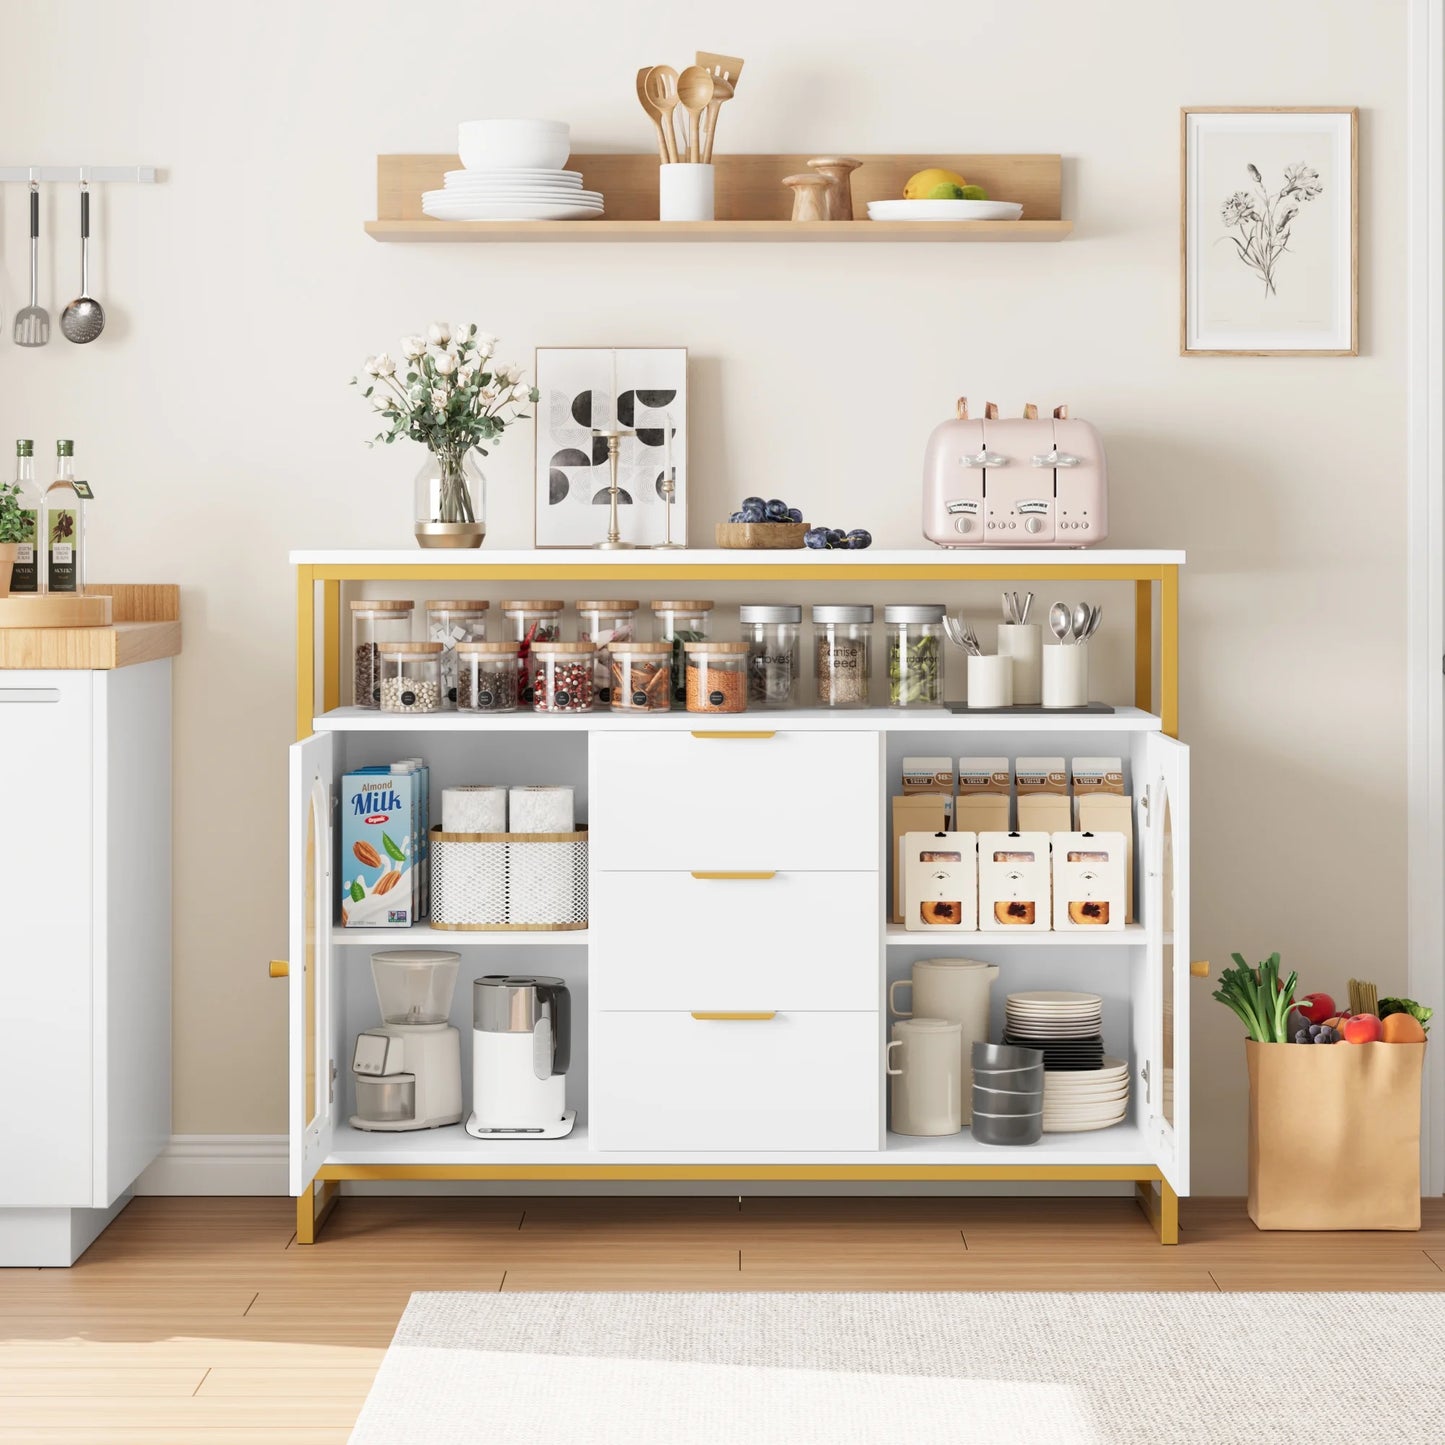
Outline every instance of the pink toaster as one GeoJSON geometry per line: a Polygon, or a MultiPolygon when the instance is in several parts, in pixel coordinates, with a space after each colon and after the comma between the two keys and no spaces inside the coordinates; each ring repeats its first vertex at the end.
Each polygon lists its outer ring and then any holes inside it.
{"type": "Polygon", "coordinates": [[[1036,406],[1026,405],[1022,419],[999,419],[997,406],[988,402],[982,419],[969,419],[966,397],[958,399],[956,417],[935,427],[927,446],[924,469],[923,532],[929,540],[943,547],[1081,547],[1105,541],[1108,532],[1106,463],[1101,438],[1090,422],[1068,418],[1066,406],[1056,408],[1051,418],[1039,419],[1036,406]]]}

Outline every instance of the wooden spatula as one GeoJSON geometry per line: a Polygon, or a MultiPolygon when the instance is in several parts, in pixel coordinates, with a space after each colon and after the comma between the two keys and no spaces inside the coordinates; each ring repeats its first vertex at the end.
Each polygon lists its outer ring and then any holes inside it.
{"type": "Polygon", "coordinates": [[[724,75],[736,88],[745,61],[741,58],[710,52],[698,51],[695,55],[695,63],[715,75],[724,75]]]}
{"type": "Polygon", "coordinates": [[[716,82],[714,102],[709,108],[706,118],[706,141],[702,160],[711,164],[713,157],[714,135],[718,112],[723,101],[732,98],[745,62],[742,58],[711,52],[695,52],[695,63],[712,74],[716,82]]]}

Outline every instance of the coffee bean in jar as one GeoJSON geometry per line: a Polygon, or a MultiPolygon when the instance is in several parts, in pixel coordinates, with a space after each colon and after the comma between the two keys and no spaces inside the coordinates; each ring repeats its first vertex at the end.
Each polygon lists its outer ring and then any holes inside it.
{"type": "Polygon", "coordinates": [[[665,712],[671,709],[671,672],[672,644],[668,642],[613,642],[609,649],[609,697],[612,710],[631,712],[665,712]]]}
{"type": "Polygon", "coordinates": [[[380,683],[380,707],[382,711],[397,713],[428,713],[440,710],[442,705],[441,662],[442,645],[434,642],[379,643],[380,683]]]}
{"type": "Polygon", "coordinates": [[[746,710],[748,701],[747,665],[748,644],[740,642],[699,641],[684,644],[685,664],[685,698],[687,711],[699,713],[740,713],[746,710]]]}
{"type": "Polygon", "coordinates": [[[414,603],[408,600],[357,599],[350,602],[354,651],[353,703],[360,708],[379,708],[381,704],[381,675],[379,645],[384,642],[405,642],[411,635],[414,603]]]}
{"type": "Polygon", "coordinates": [[[575,713],[591,711],[594,697],[593,672],[595,649],[590,642],[548,642],[532,644],[533,666],[533,708],[539,713],[575,713]]]}
{"type": "Polygon", "coordinates": [[[459,711],[493,713],[511,712],[517,709],[520,689],[517,662],[518,645],[514,642],[458,642],[455,649],[457,693],[456,706],[459,711]]]}

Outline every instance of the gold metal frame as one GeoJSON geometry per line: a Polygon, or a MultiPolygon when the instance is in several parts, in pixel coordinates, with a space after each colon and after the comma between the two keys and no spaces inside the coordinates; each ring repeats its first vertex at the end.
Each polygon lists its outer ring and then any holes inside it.
{"type": "MultiPolygon", "coordinates": [[[[1138,1202],[1165,1245],[1178,1243],[1178,1198],[1156,1165],[988,1165],[868,1164],[641,1165],[590,1163],[559,1165],[381,1165],[325,1164],[297,1200],[297,1242],[313,1244],[322,1222],[335,1203],[343,1180],[639,1181],[949,1182],[961,1181],[1134,1182],[1138,1202]]],[[[377,565],[333,563],[298,565],[296,729],[298,741],[312,735],[314,716],[339,706],[341,674],[341,589],[343,582],[468,581],[551,582],[716,581],[718,566],[694,562],[606,565],[587,560],[585,551],[558,550],[544,562],[511,566],[480,562],[424,562],[377,565]],[[321,654],[316,647],[318,618],[321,623],[321,654]]],[[[1132,581],[1135,585],[1135,706],[1158,714],[1164,734],[1178,737],[1178,565],[1153,563],[1024,564],[1001,558],[995,562],[927,565],[886,563],[851,565],[837,580],[917,582],[1132,581]],[[1154,588],[1158,589],[1158,662],[1155,667],[1154,588]]],[[[727,564],[727,579],[741,581],[817,580],[816,562],[792,565],[727,564]]],[[[693,735],[727,737],[768,735],[720,732],[693,735]]]]}

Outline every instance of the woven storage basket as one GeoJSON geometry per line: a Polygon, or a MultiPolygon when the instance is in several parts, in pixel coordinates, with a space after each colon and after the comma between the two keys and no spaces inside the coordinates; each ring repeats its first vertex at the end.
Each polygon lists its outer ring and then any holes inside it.
{"type": "Polygon", "coordinates": [[[587,928],[587,832],[586,828],[566,833],[450,833],[435,829],[431,834],[431,923],[434,928],[459,931],[573,931],[587,928]]]}

